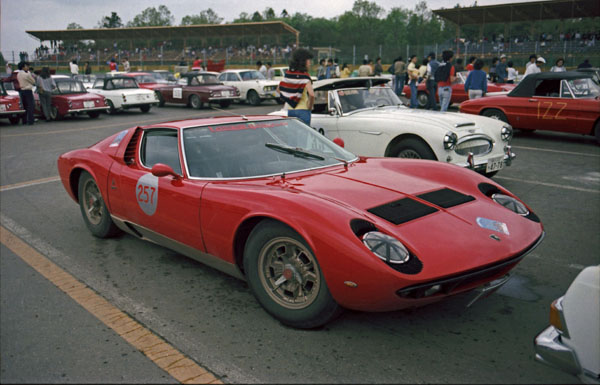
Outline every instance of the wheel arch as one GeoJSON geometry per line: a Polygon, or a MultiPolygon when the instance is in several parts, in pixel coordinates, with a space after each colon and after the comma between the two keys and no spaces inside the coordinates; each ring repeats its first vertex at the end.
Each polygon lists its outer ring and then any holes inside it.
{"type": "Polygon", "coordinates": [[[417,140],[429,148],[434,155],[438,161],[436,153],[426,141],[420,136],[415,134],[409,133],[404,133],[393,138],[389,143],[385,150],[384,155],[386,157],[390,157],[392,149],[399,143],[405,140],[409,139],[413,139],[417,140]]]}
{"type": "Polygon", "coordinates": [[[86,172],[90,174],[94,180],[97,180],[95,174],[88,168],[82,165],[78,165],[72,169],[69,175],[69,187],[71,191],[72,195],[77,203],[79,203],[79,196],[78,192],[79,186],[79,181],[83,172],[86,172]]]}
{"type": "Polygon", "coordinates": [[[513,125],[510,121],[507,113],[503,107],[499,106],[484,106],[478,111],[477,115],[483,116],[484,112],[490,110],[498,110],[501,112],[505,115],[507,120],[509,120],[509,124],[513,125]]]}

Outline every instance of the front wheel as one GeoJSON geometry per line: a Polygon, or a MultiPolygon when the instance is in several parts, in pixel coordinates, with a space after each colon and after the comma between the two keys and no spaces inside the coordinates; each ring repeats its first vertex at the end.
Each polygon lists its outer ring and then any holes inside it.
{"type": "Polygon", "coordinates": [[[97,184],[93,177],[87,172],[83,172],[80,176],[78,187],[78,198],[81,212],[85,223],[88,228],[93,235],[100,238],[105,238],[112,237],[120,232],[112,220],[97,184]]]}
{"type": "Polygon", "coordinates": [[[163,107],[165,104],[165,102],[164,97],[163,97],[161,92],[157,91],[155,91],[156,98],[159,102],[158,105],[159,107],[163,107]]]}
{"type": "Polygon", "coordinates": [[[200,100],[199,96],[195,95],[191,95],[189,99],[189,103],[193,109],[201,109],[203,105],[202,101],[200,100]]]}
{"type": "Polygon", "coordinates": [[[428,102],[428,95],[426,92],[420,91],[422,92],[418,92],[417,96],[418,106],[424,109],[428,102]]]}
{"type": "Polygon", "coordinates": [[[53,120],[61,120],[65,117],[64,116],[60,114],[57,107],[53,105],[52,104],[50,111],[50,118],[53,120]]]}
{"type": "Polygon", "coordinates": [[[266,220],[257,225],[251,233],[244,252],[244,266],[249,285],[254,295],[266,311],[286,325],[299,328],[313,328],[321,326],[332,320],[340,314],[342,309],[335,301],[329,291],[315,255],[304,239],[292,229],[285,225],[272,220],[266,220]]]}
{"type": "Polygon", "coordinates": [[[142,113],[148,113],[150,111],[151,107],[151,105],[142,105],[144,106],[140,106],[140,109],[142,113]]]}
{"type": "Polygon", "coordinates": [[[432,150],[422,141],[414,138],[409,138],[402,141],[394,145],[389,154],[394,157],[413,159],[421,159],[436,160],[436,157],[432,150]]]}
{"type": "Polygon", "coordinates": [[[109,112],[107,113],[113,115],[117,112],[112,101],[111,100],[107,100],[106,102],[109,108],[107,112],[109,112]]]}
{"type": "Polygon", "coordinates": [[[482,112],[482,115],[488,117],[502,121],[508,123],[508,120],[506,116],[501,110],[495,109],[487,109],[482,112]]]}
{"type": "Polygon", "coordinates": [[[247,99],[248,103],[254,106],[260,105],[261,101],[260,97],[257,92],[253,90],[249,90],[247,95],[247,99]]]}

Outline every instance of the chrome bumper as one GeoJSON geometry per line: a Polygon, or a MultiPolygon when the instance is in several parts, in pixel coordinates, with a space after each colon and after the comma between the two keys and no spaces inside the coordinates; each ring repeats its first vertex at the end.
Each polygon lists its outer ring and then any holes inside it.
{"type": "Polygon", "coordinates": [[[122,109],[137,108],[141,107],[142,106],[149,105],[154,106],[158,105],[158,102],[156,101],[152,101],[154,102],[146,102],[134,103],[128,104],[130,103],[124,104],[122,104],[120,108],[122,109]]]}
{"type": "Polygon", "coordinates": [[[93,111],[105,111],[109,109],[108,105],[104,107],[99,107],[87,108],[73,109],[69,109],[68,112],[69,114],[72,113],[88,112],[93,111]]]}
{"type": "Polygon", "coordinates": [[[230,100],[233,101],[237,100],[241,97],[237,96],[232,96],[234,97],[209,97],[209,102],[214,102],[230,100]]]}
{"type": "Polygon", "coordinates": [[[11,110],[9,111],[0,111],[0,116],[8,116],[25,114],[26,111],[24,110],[11,110]]]}
{"type": "MultiPolygon", "coordinates": [[[[467,163],[456,163],[456,165],[463,167],[468,168],[475,171],[485,171],[487,167],[487,160],[482,161],[477,163],[473,154],[469,153],[467,157],[467,163]]],[[[505,166],[511,166],[512,162],[516,157],[516,154],[513,153],[510,145],[506,145],[504,149],[503,161],[505,166]]]]}
{"type": "Polygon", "coordinates": [[[535,359],[540,362],[560,369],[570,374],[577,375],[582,372],[581,366],[573,349],[565,345],[561,340],[561,336],[558,330],[554,326],[550,326],[536,336],[534,340],[535,353],[535,359]]]}

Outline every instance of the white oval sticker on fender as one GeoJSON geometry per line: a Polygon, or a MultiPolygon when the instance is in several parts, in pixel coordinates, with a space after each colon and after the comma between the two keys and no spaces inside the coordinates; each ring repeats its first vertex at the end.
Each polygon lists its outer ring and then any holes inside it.
{"type": "Polygon", "coordinates": [[[136,186],[136,199],[140,207],[147,215],[152,216],[155,212],[157,207],[158,195],[158,178],[151,174],[146,174],[138,179],[136,186]]]}

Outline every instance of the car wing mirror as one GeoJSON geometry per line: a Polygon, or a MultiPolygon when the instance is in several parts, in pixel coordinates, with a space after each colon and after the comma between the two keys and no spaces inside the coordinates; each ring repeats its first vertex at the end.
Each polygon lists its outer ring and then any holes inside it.
{"type": "Polygon", "coordinates": [[[329,110],[328,109],[330,115],[333,116],[337,115],[337,109],[334,107],[330,107],[329,110]]]}
{"type": "Polygon", "coordinates": [[[152,175],[156,176],[157,177],[161,177],[170,175],[174,177],[174,179],[179,179],[180,177],[171,167],[165,164],[160,163],[157,163],[152,167],[151,171],[152,175]]]}

